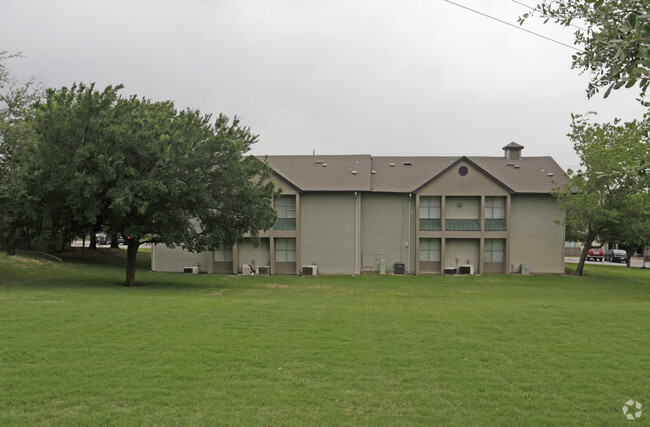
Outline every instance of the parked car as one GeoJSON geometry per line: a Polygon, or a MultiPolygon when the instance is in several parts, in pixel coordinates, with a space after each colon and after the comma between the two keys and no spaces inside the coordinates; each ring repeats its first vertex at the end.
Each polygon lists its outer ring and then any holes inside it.
{"type": "Polygon", "coordinates": [[[588,253],[587,260],[591,259],[595,261],[603,261],[604,252],[602,248],[591,248],[593,249],[589,249],[588,253]]]}
{"type": "Polygon", "coordinates": [[[626,251],[617,249],[612,249],[614,250],[609,250],[605,253],[604,258],[605,261],[614,262],[626,262],[627,260],[627,255],[626,251]]]}
{"type": "Polygon", "coordinates": [[[110,244],[110,237],[108,236],[104,233],[97,233],[96,236],[96,244],[101,245],[105,245],[110,244]]]}

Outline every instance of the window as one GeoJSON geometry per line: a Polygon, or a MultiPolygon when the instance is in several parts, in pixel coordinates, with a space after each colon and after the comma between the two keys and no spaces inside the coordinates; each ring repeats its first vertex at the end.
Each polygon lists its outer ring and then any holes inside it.
{"type": "Polygon", "coordinates": [[[505,213],[505,197],[485,197],[485,231],[501,231],[506,230],[505,213]]]}
{"type": "Polygon", "coordinates": [[[221,247],[216,249],[213,252],[213,258],[214,262],[232,262],[233,260],[233,255],[232,248],[221,247]]]}
{"type": "Polygon", "coordinates": [[[440,239],[433,239],[426,238],[420,239],[419,260],[426,262],[439,262],[441,255],[441,244],[440,239]]]}
{"type": "Polygon", "coordinates": [[[485,239],[484,244],[484,262],[503,262],[504,258],[504,251],[505,241],[502,239],[485,239]]]}
{"type": "Polygon", "coordinates": [[[296,262],[296,240],[292,238],[276,238],[275,241],[275,254],[276,262],[296,262]]]}
{"type": "Polygon", "coordinates": [[[296,200],[295,196],[280,196],[275,199],[275,207],[277,211],[278,218],[274,227],[275,230],[296,230],[296,200]]]}
{"type": "Polygon", "coordinates": [[[441,230],[441,198],[438,196],[424,196],[420,198],[419,219],[420,217],[420,230],[429,231],[437,231],[441,230]]]}
{"type": "Polygon", "coordinates": [[[485,197],[485,219],[505,219],[505,197],[485,197]]]}

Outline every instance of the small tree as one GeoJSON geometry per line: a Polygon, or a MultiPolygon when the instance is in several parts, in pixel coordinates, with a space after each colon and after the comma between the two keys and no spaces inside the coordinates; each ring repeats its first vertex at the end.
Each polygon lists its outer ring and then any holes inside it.
{"type": "Polygon", "coordinates": [[[569,135],[580,158],[583,169],[576,172],[568,171],[571,182],[564,187],[556,189],[556,194],[560,208],[566,212],[566,224],[584,245],[576,273],[582,275],[587,254],[594,240],[609,240],[616,235],[622,236],[622,230],[637,230],[642,235],[641,240],[649,240],[648,229],[639,226],[646,223],[650,200],[648,193],[648,166],[650,159],[650,151],[648,145],[648,134],[650,127],[648,120],[625,123],[604,124],[592,123],[586,118],[581,116],[573,116],[572,131],[569,135]]]}

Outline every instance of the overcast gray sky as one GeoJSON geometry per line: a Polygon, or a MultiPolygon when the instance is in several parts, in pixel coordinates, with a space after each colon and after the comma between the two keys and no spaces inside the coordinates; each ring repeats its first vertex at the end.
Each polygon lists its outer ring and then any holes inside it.
{"type": "MultiPolygon", "coordinates": [[[[19,77],[37,76],[47,87],[69,86],[74,82],[95,83],[100,87],[123,82],[126,91],[157,100],[173,100],[178,108],[192,107],[206,113],[236,115],[260,137],[253,154],[361,154],[386,155],[502,155],[502,147],[513,140],[525,146],[523,156],[553,156],[563,168],[579,166],[568,137],[571,113],[599,112],[598,121],[640,118],[643,110],[635,99],[637,90],[618,91],[605,100],[600,96],[588,101],[585,92],[588,77],[570,69],[572,50],[497,22],[441,0],[359,1],[257,0],[111,0],[0,0],[0,51],[22,52],[25,58],[9,61],[9,69],[19,77]]],[[[454,0],[455,2],[512,23],[528,9],[509,0],[454,0]]],[[[532,20],[523,27],[572,45],[572,31],[532,20]]]]}

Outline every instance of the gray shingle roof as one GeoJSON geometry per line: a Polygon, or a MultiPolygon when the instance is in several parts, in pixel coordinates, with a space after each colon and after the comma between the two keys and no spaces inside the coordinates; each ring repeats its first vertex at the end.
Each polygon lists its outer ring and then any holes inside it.
{"type": "Polygon", "coordinates": [[[340,155],[266,156],[267,160],[277,175],[301,191],[331,191],[335,192],[350,191],[412,193],[433,180],[448,168],[460,161],[466,161],[475,166],[513,193],[549,193],[554,186],[553,180],[562,185],[568,182],[561,167],[550,157],[524,157],[514,161],[499,157],[375,157],[365,155],[340,155]]]}

